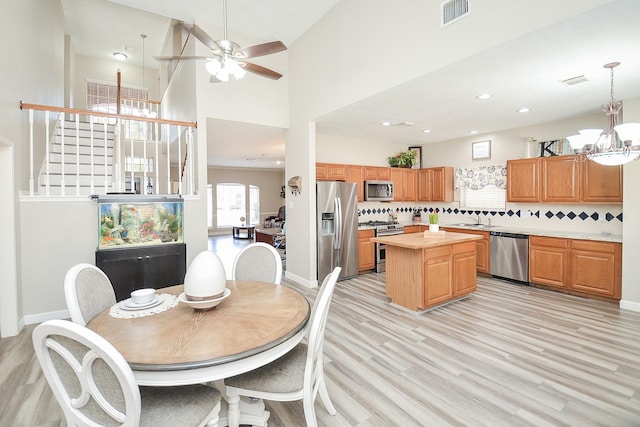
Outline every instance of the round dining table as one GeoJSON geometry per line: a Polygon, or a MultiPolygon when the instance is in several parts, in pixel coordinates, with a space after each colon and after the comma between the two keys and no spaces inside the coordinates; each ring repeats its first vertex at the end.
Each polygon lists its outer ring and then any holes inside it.
{"type": "MultiPolygon", "coordinates": [[[[232,293],[219,304],[210,310],[196,310],[182,302],[166,311],[148,316],[124,319],[112,317],[108,308],[89,321],[87,327],[102,336],[116,348],[130,365],[139,386],[169,386],[193,384],[215,381],[256,369],[286,354],[302,340],[310,314],[309,302],[300,292],[286,286],[254,281],[227,281],[227,287],[232,293]]],[[[178,296],[183,290],[183,284],[157,290],[158,294],[168,293],[178,296]]]]}

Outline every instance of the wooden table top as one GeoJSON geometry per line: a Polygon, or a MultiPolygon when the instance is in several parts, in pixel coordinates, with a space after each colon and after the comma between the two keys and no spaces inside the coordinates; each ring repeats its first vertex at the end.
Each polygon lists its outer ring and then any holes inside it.
{"type": "Polygon", "coordinates": [[[377,237],[370,240],[383,243],[391,246],[396,246],[411,249],[420,249],[450,245],[467,241],[478,240],[482,239],[483,236],[471,234],[450,232],[448,231],[436,236],[430,236],[428,233],[426,238],[423,233],[411,233],[377,237]]]}
{"type": "MultiPolygon", "coordinates": [[[[305,297],[296,291],[285,286],[261,282],[241,281],[226,281],[231,294],[216,307],[207,311],[197,311],[182,302],[168,311],[150,316],[130,319],[119,319],[111,317],[107,309],[91,320],[87,326],[108,340],[124,357],[134,370],[182,370],[222,364],[254,355],[275,346],[296,334],[306,325],[310,314],[309,304],[305,297]]],[[[158,289],[158,293],[168,293],[179,295],[183,290],[183,285],[158,289]]]]}

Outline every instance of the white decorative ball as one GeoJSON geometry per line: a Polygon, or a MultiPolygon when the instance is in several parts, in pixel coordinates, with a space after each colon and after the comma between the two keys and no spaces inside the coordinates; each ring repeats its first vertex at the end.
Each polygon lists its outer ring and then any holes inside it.
{"type": "Polygon", "coordinates": [[[196,256],[188,267],[184,281],[184,291],[187,299],[198,301],[213,299],[222,296],[226,288],[226,275],[223,264],[219,257],[211,251],[203,251],[196,256]]]}

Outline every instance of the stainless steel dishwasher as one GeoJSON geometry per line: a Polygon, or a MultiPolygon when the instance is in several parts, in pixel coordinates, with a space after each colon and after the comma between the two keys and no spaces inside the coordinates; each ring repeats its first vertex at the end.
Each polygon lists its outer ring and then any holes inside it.
{"type": "Polygon", "coordinates": [[[529,283],[528,275],[529,273],[529,258],[528,235],[512,233],[492,231],[490,234],[490,272],[493,277],[514,281],[525,284],[529,283]]]}

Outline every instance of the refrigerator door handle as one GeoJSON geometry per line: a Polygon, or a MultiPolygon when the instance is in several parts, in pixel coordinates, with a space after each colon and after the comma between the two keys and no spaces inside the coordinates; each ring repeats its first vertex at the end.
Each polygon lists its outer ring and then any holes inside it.
{"type": "Polygon", "coordinates": [[[335,229],[334,249],[338,249],[342,248],[342,232],[343,234],[342,225],[342,209],[340,197],[336,197],[334,202],[335,210],[335,222],[336,220],[335,229]]]}

